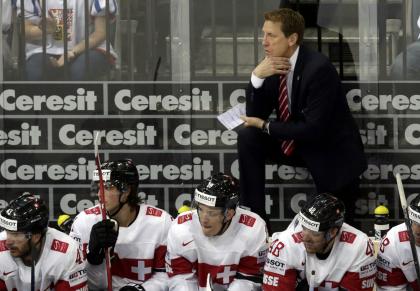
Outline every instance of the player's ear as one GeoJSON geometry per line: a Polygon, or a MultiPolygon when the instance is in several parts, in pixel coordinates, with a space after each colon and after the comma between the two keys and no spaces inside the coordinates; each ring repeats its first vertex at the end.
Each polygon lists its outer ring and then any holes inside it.
{"type": "Polygon", "coordinates": [[[227,209],[226,214],[226,220],[228,221],[232,219],[235,213],[235,210],[233,209],[227,209]]]}

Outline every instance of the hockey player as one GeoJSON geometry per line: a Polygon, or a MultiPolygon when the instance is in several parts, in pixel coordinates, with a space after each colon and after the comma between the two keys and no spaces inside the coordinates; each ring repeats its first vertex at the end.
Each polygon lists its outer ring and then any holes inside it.
{"type": "Polygon", "coordinates": [[[0,214],[0,227],[4,229],[0,234],[0,291],[52,290],[59,291],[80,290],[87,290],[87,282],[85,266],[78,244],[67,235],[55,229],[48,227],[49,214],[46,206],[43,201],[28,193],[24,193],[8,205],[0,214]]]}
{"type": "MultiPolygon", "coordinates": [[[[377,259],[377,263],[378,271],[376,281],[378,291],[385,290],[393,290],[397,291],[404,290],[409,286],[415,291],[419,291],[420,287],[415,282],[417,278],[413,260],[407,228],[405,222],[391,228],[386,235],[382,238],[378,252],[377,259]]],[[[418,196],[412,200],[408,208],[409,218],[411,222],[411,228],[413,232],[418,256],[420,253],[420,195],[416,195],[418,196]]]]}
{"type": "Polygon", "coordinates": [[[226,290],[221,288],[226,288],[231,291],[238,290],[260,290],[262,276],[261,271],[266,256],[267,246],[267,235],[265,222],[256,214],[238,207],[239,195],[237,181],[229,176],[219,173],[207,179],[196,188],[194,195],[194,204],[196,209],[182,213],[173,222],[168,235],[167,271],[170,277],[169,290],[182,291],[205,290],[207,276],[210,274],[215,290],[226,290]]]}
{"type": "MultiPolygon", "coordinates": [[[[99,205],[87,209],[76,216],[70,234],[76,240],[80,242],[87,259],[87,269],[89,286],[90,290],[105,289],[107,285],[104,252],[105,248],[111,248],[111,268],[113,289],[118,290],[132,282],[131,287],[127,287],[123,290],[167,290],[168,277],[165,271],[165,259],[167,234],[172,220],[170,215],[165,211],[146,204],[140,204],[137,192],[139,181],[139,176],[135,165],[131,159],[108,161],[101,165],[105,191],[105,207],[109,219],[102,221],[102,218],[99,205]]],[[[99,176],[96,170],[93,178],[99,181],[99,176]]]]}
{"type": "Polygon", "coordinates": [[[373,245],[369,238],[362,232],[343,222],[344,218],[344,204],[334,196],[324,193],[316,196],[307,203],[285,231],[274,234],[268,253],[264,269],[263,290],[267,291],[276,290],[301,290],[296,288],[297,282],[303,283],[305,278],[312,290],[337,290],[341,288],[347,290],[373,290],[376,270],[373,245]]]}

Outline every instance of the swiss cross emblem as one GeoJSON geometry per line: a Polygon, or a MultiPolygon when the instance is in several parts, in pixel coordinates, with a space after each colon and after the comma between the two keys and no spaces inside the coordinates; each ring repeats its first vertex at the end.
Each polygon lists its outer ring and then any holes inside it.
{"type": "Polygon", "coordinates": [[[146,275],[151,273],[152,272],[152,268],[151,267],[147,267],[145,266],[145,262],[141,260],[139,260],[137,266],[132,266],[131,269],[132,272],[137,274],[138,276],[138,280],[141,281],[145,281],[146,277],[146,275]]]}

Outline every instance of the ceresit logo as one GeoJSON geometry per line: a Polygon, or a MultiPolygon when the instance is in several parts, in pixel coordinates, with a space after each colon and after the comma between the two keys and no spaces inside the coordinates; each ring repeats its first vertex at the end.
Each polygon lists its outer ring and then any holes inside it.
{"type": "Polygon", "coordinates": [[[196,202],[200,203],[205,205],[214,207],[216,204],[216,197],[214,196],[209,195],[199,191],[196,188],[194,198],[196,202]]]}
{"type": "Polygon", "coordinates": [[[320,223],[315,221],[311,220],[301,213],[299,213],[299,220],[303,226],[313,231],[319,231],[320,223]]]}
{"type": "Polygon", "coordinates": [[[117,91],[113,99],[117,108],[122,111],[165,111],[211,111],[211,107],[212,97],[209,91],[205,90],[202,91],[196,87],[191,90],[192,95],[183,95],[179,96],[169,95],[133,95],[131,90],[127,89],[124,89],[117,91]]]}
{"type": "MultiPolygon", "coordinates": [[[[111,170],[102,170],[102,177],[103,181],[110,181],[111,179],[111,170]]],[[[99,172],[100,171],[97,170],[93,171],[93,178],[92,180],[96,182],[99,181],[100,181],[100,177],[99,172]]]]}
{"type": "Polygon", "coordinates": [[[97,97],[94,91],[90,91],[83,88],[78,88],[75,95],[60,96],[55,94],[51,95],[17,95],[15,89],[7,89],[0,93],[0,107],[6,111],[39,111],[37,112],[52,111],[56,112],[59,111],[95,111],[95,105],[97,101],[97,97]]]}

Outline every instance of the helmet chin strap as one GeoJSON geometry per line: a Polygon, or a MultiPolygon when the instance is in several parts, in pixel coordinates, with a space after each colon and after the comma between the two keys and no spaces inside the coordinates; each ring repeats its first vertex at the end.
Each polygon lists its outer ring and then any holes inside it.
{"type": "Polygon", "coordinates": [[[232,220],[233,219],[231,219],[227,221],[226,218],[228,209],[225,209],[224,214],[224,216],[221,229],[220,230],[216,235],[220,235],[224,233],[229,226],[232,220]]]}
{"type": "Polygon", "coordinates": [[[118,202],[119,200],[119,205],[118,209],[111,214],[111,213],[107,211],[108,216],[112,218],[119,213],[123,206],[128,202],[128,197],[127,200],[125,202],[121,202],[121,198],[124,193],[121,190],[120,193],[119,198],[118,202]]]}
{"type": "Polygon", "coordinates": [[[337,235],[337,234],[333,236],[331,235],[329,231],[331,230],[329,230],[325,233],[324,237],[327,241],[326,245],[323,250],[322,253],[323,254],[324,254],[330,251],[331,249],[330,245],[335,239],[337,235]]]}

